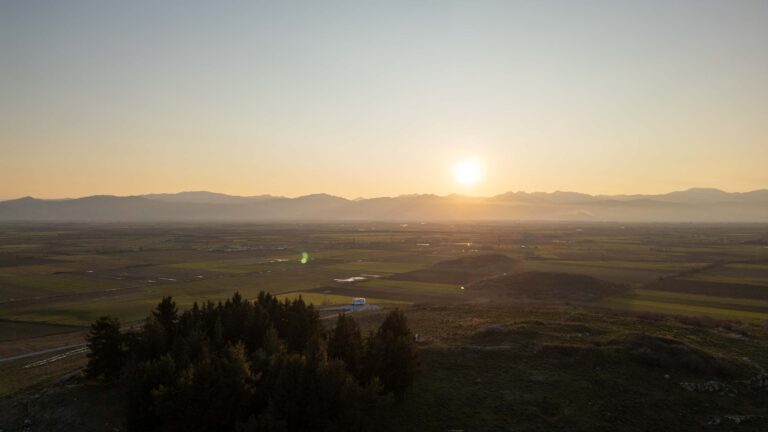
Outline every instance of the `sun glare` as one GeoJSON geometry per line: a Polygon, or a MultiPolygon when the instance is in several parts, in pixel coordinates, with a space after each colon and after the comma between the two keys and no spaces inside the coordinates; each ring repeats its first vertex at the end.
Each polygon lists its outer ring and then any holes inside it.
{"type": "Polygon", "coordinates": [[[456,163],[453,168],[453,173],[455,181],[461,185],[467,187],[472,186],[479,182],[482,178],[482,170],[480,164],[474,160],[463,160],[456,163]]]}

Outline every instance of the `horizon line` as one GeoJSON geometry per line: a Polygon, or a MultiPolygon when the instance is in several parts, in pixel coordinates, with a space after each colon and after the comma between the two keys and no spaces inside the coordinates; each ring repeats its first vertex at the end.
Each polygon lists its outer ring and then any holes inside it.
{"type": "Polygon", "coordinates": [[[153,195],[176,195],[194,193],[203,193],[238,198],[254,198],[295,199],[323,195],[353,201],[387,198],[395,198],[411,196],[426,196],[447,197],[456,196],[468,198],[492,198],[508,194],[540,194],[571,193],[596,197],[658,196],[681,192],[687,192],[699,190],[716,191],[731,194],[744,194],[767,190],[768,187],[742,191],[727,191],[714,187],[690,187],[688,188],[659,193],[618,193],[614,194],[606,193],[595,194],[570,190],[536,191],[510,190],[492,195],[472,195],[455,192],[441,195],[436,193],[408,193],[393,195],[370,196],[366,197],[361,196],[352,198],[325,192],[317,192],[291,196],[266,193],[251,195],[230,194],[223,192],[215,192],[207,190],[184,190],[176,192],[154,192],[122,195],[114,194],[103,194],[99,193],[75,197],[53,198],[39,198],[31,195],[27,195],[13,198],[0,198],[0,202],[27,199],[32,199],[46,201],[63,201],[97,197],[114,197],[121,198],[140,197],[144,198],[153,195]]]}

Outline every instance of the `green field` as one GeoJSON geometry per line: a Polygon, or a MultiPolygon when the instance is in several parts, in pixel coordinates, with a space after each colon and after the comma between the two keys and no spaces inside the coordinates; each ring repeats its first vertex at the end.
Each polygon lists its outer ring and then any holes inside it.
{"type": "MultiPolygon", "coordinates": [[[[183,307],[201,300],[219,300],[237,290],[250,297],[263,290],[275,293],[332,291],[343,296],[362,296],[408,302],[462,299],[458,285],[382,277],[352,284],[338,284],[333,280],[362,275],[392,276],[427,268],[437,262],[473,254],[501,253],[521,261],[514,271],[539,271],[583,274],[642,289],[662,277],[679,277],[687,280],[747,284],[759,289],[768,282],[768,266],[758,261],[768,255],[759,245],[745,245],[742,240],[761,233],[759,226],[694,226],[690,227],[655,225],[521,225],[517,226],[372,224],[353,225],[291,226],[116,226],[13,226],[0,236],[0,319],[84,326],[100,314],[111,313],[127,321],[142,319],[145,307],[165,295],[173,295],[183,307]],[[699,273],[693,271],[715,261],[732,263],[699,273]],[[303,251],[310,255],[307,265],[298,263],[303,251]]],[[[692,313],[724,314],[707,308],[735,308],[727,299],[707,302],[689,297],[692,313]]],[[[671,311],[671,300],[656,298],[644,300],[643,308],[671,311]]],[[[624,307],[630,300],[612,300],[617,307],[624,307]]]]}
{"type": "Polygon", "coordinates": [[[602,300],[600,304],[621,309],[636,311],[646,311],[685,315],[702,316],[709,316],[722,319],[743,320],[756,320],[760,321],[764,320],[768,320],[768,311],[764,312],[758,312],[742,310],[735,308],[730,308],[723,306],[719,302],[711,306],[707,306],[665,301],[661,300],[647,299],[642,296],[633,297],[615,297],[602,300]]]}
{"type": "Polygon", "coordinates": [[[326,267],[342,270],[346,270],[352,272],[356,272],[380,274],[390,274],[407,272],[419,269],[423,267],[421,264],[409,262],[393,262],[371,261],[356,261],[354,262],[350,262],[330,265],[326,267]]]}
{"type": "Polygon", "coordinates": [[[617,283],[636,285],[640,285],[648,283],[661,277],[674,274],[674,270],[667,270],[663,268],[654,268],[653,263],[649,263],[639,269],[637,265],[634,261],[628,267],[623,267],[621,262],[616,263],[615,265],[611,262],[600,262],[598,266],[594,261],[578,262],[580,261],[566,261],[549,260],[545,261],[526,261],[522,268],[529,271],[561,272],[587,275],[617,283]]]}
{"type": "Polygon", "coordinates": [[[282,269],[300,265],[298,257],[290,256],[282,256],[265,259],[266,258],[248,258],[208,261],[191,262],[171,264],[165,267],[172,268],[230,273],[251,273],[282,269]]]}
{"type": "Polygon", "coordinates": [[[439,294],[454,295],[461,295],[461,290],[459,285],[454,285],[438,283],[418,282],[402,280],[380,279],[371,279],[358,284],[364,291],[366,288],[385,289],[394,290],[402,294],[403,298],[407,298],[410,293],[422,293],[422,292],[439,294]]]}
{"type": "MultiPolygon", "coordinates": [[[[276,295],[279,300],[287,299],[292,300],[301,297],[306,303],[311,304],[317,307],[344,305],[349,305],[352,303],[353,297],[347,296],[306,291],[308,292],[294,292],[276,295]]],[[[409,302],[380,299],[367,297],[366,299],[368,304],[406,305],[410,304],[409,302]]]]}
{"type": "Polygon", "coordinates": [[[53,274],[51,275],[42,275],[6,276],[0,278],[0,284],[3,288],[0,294],[0,301],[15,300],[32,297],[82,293],[92,291],[105,291],[127,286],[125,281],[74,274],[53,274]]]}
{"type": "Polygon", "coordinates": [[[764,276],[752,276],[728,274],[706,273],[698,273],[693,275],[684,277],[683,279],[698,281],[731,284],[742,284],[759,286],[768,288],[768,275],[764,276]]]}
{"type": "Polygon", "coordinates": [[[0,343],[17,340],[36,338],[70,332],[79,330],[82,328],[63,325],[51,325],[19,321],[0,321],[0,343]]]}

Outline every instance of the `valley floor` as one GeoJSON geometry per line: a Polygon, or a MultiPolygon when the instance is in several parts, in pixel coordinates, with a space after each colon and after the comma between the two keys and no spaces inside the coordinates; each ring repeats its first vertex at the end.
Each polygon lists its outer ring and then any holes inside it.
{"type": "Polygon", "coordinates": [[[283,300],[301,297],[319,308],[326,319],[359,296],[375,307],[353,313],[365,330],[376,327],[384,314],[393,308],[405,309],[414,332],[418,333],[423,371],[404,404],[387,403],[374,421],[385,430],[546,431],[768,430],[768,392],[762,379],[768,360],[768,226],[756,224],[689,225],[673,224],[384,224],[209,225],[4,224],[0,233],[0,427],[3,431],[124,430],[120,391],[79,377],[87,358],[81,348],[90,323],[103,314],[117,316],[126,327],[140,323],[163,296],[172,296],[182,310],[195,302],[218,301],[238,291],[247,299],[265,289],[283,300]]]}

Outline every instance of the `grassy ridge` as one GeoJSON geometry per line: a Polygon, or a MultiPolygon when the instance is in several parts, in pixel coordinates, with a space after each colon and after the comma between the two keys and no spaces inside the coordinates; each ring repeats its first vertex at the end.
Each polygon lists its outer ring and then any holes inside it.
{"type": "MultiPolygon", "coordinates": [[[[679,383],[734,383],[751,378],[768,365],[768,335],[764,327],[748,324],[726,329],[716,325],[700,326],[665,317],[644,318],[591,312],[573,307],[514,307],[457,305],[453,306],[418,306],[407,309],[410,326],[420,337],[421,372],[403,404],[385,402],[372,420],[386,430],[419,431],[423,430],[530,431],[553,430],[588,431],[634,431],[657,430],[691,431],[714,430],[764,431],[768,414],[768,393],[740,386],[737,393],[688,391],[679,383]],[[726,417],[735,414],[754,416],[737,425],[726,417]]],[[[78,416],[77,431],[102,431],[107,418],[120,430],[123,408],[119,395],[112,395],[110,388],[80,381],[53,389],[31,402],[34,425],[45,430],[73,430],[73,416],[78,416]],[[97,415],[84,415],[88,407],[99,406],[97,415]]],[[[0,400],[0,411],[11,425],[20,424],[28,414],[10,409],[13,400],[0,400]]],[[[357,316],[364,333],[380,324],[384,311],[357,316]]],[[[39,377],[26,378],[49,384],[53,379],[41,368],[39,377]]],[[[77,358],[70,363],[60,363],[62,372],[78,366],[77,358]]],[[[0,371],[15,374],[21,363],[0,371]]],[[[8,381],[4,389],[14,389],[15,381],[8,381]]]]}

